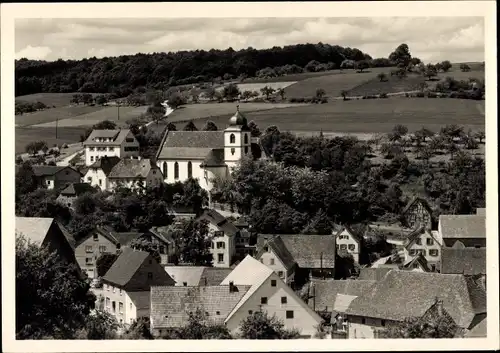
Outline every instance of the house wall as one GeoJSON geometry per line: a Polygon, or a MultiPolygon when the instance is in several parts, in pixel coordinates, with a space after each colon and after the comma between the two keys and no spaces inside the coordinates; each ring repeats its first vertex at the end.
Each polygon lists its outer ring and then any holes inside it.
{"type": "Polygon", "coordinates": [[[268,251],[263,253],[257,260],[261,261],[265,265],[274,271],[285,283],[289,284],[289,277],[290,273],[288,273],[284,264],[274,252],[271,248],[268,248],[268,251]],[[274,264],[272,264],[272,260],[274,260],[274,264]],[[281,276],[279,275],[281,271],[281,276]]]}
{"type": "Polygon", "coordinates": [[[337,249],[344,250],[353,256],[355,263],[359,263],[360,244],[356,240],[345,228],[336,238],[337,249]]]}
{"type": "Polygon", "coordinates": [[[71,168],[66,168],[62,170],[55,174],[55,189],[60,189],[65,187],[69,184],[75,183],[79,183],[81,180],[81,174],[77,171],[71,168]]]}
{"type": "Polygon", "coordinates": [[[120,157],[123,158],[138,157],[139,155],[139,147],[140,147],[139,143],[130,130],[120,147],[120,157]]]}
{"type": "Polygon", "coordinates": [[[224,156],[226,163],[230,168],[234,168],[239,160],[243,157],[241,156],[251,153],[251,136],[250,132],[245,131],[241,131],[237,128],[233,129],[229,128],[225,130],[224,139],[224,156]],[[234,135],[234,143],[231,142],[231,135],[234,135]],[[245,135],[247,139],[245,144],[245,135]]]}
{"type": "Polygon", "coordinates": [[[102,253],[116,253],[117,248],[115,244],[105,237],[98,232],[94,231],[80,244],[76,247],[75,251],[76,259],[82,270],[87,273],[90,278],[97,278],[96,260],[99,258],[102,253]],[[94,235],[97,235],[97,240],[94,240],[94,235]],[[91,250],[87,251],[87,247],[91,247],[91,250]]]}
{"type": "Polygon", "coordinates": [[[424,252],[424,256],[430,265],[436,265],[440,263],[441,257],[441,244],[434,240],[431,234],[426,231],[419,236],[420,244],[417,244],[417,241],[416,241],[404,250],[405,258],[405,263],[409,261],[418,255],[418,252],[422,251],[424,252]],[[436,256],[431,256],[430,253],[432,249],[436,252],[436,256]],[[428,245],[426,241],[431,240],[432,245],[428,245]]]}
{"type": "Polygon", "coordinates": [[[55,175],[51,175],[53,176],[49,176],[41,177],[40,180],[40,184],[44,187],[50,190],[55,189],[55,185],[56,183],[55,178],[56,180],[55,175]]]}
{"type": "Polygon", "coordinates": [[[214,233],[221,230],[215,225],[209,222],[208,226],[209,230],[209,234],[212,238],[212,242],[211,246],[210,251],[213,257],[213,267],[223,267],[225,268],[230,267],[232,259],[235,254],[235,248],[234,237],[223,233],[223,236],[215,236],[214,233]],[[217,242],[224,242],[224,248],[217,248],[217,242]],[[218,262],[219,254],[223,254],[223,262],[218,262]]]}
{"type": "Polygon", "coordinates": [[[92,168],[88,170],[83,179],[84,182],[88,183],[92,186],[94,187],[98,187],[103,191],[108,190],[108,179],[106,175],[103,171],[102,169],[94,169],[92,168]]]}
{"type": "Polygon", "coordinates": [[[137,319],[137,309],[135,305],[125,290],[121,289],[118,287],[109,284],[103,283],[103,289],[102,294],[105,298],[104,306],[106,311],[113,315],[119,323],[123,323],[129,325],[137,319]],[[119,305],[121,302],[123,305],[123,310],[120,314],[119,305]],[[115,306],[116,310],[113,312],[112,306],[112,302],[115,302],[115,306]]]}
{"type": "Polygon", "coordinates": [[[426,226],[429,230],[432,226],[432,216],[430,212],[423,206],[421,202],[415,202],[409,209],[405,214],[404,217],[407,227],[413,228],[417,224],[419,223],[426,226]]]}
{"type": "Polygon", "coordinates": [[[85,146],[85,163],[88,167],[100,159],[104,157],[114,157],[112,156],[120,157],[120,147],[115,145],[106,145],[102,144],[98,146],[85,146]]]}
{"type": "Polygon", "coordinates": [[[255,312],[261,308],[263,311],[267,311],[269,315],[273,315],[282,320],[286,329],[290,329],[295,328],[301,331],[301,335],[309,335],[313,336],[316,332],[316,326],[321,322],[321,318],[315,313],[299,298],[295,294],[292,289],[279,279],[278,275],[273,272],[263,283],[225,324],[232,333],[237,333],[241,322],[250,314],[249,311],[255,312]],[[293,319],[286,319],[286,311],[293,311],[293,319]],[[265,305],[261,305],[261,297],[267,297],[268,303],[265,305]],[[281,304],[281,297],[287,297],[287,304],[281,304]],[[271,280],[276,280],[276,287],[271,287],[271,280]]]}
{"type": "Polygon", "coordinates": [[[347,315],[348,339],[370,339],[377,338],[374,331],[378,329],[379,330],[396,324],[396,322],[375,318],[347,315]]]}

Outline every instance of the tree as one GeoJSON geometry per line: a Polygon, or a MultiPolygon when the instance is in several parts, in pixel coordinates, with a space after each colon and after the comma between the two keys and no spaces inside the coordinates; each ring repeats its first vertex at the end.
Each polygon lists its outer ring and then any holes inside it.
{"type": "Polygon", "coordinates": [[[302,234],[310,234],[327,235],[332,234],[333,227],[331,222],[327,214],[321,209],[320,209],[307,225],[301,233],[302,234]]]}
{"type": "Polygon", "coordinates": [[[460,63],[460,67],[459,65],[461,71],[464,72],[469,72],[471,69],[469,65],[464,63],[462,63],[461,65],[460,63]]]}
{"type": "Polygon", "coordinates": [[[31,154],[34,156],[40,151],[44,151],[48,150],[48,147],[46,142],[44,141],[36,141],[29,143],[25,148],[26,152],[31,154]]]}
{"type": "Polygon", "coordinates": [[[72,99],[71,98],[70,103],[79,104],[79,103],[81,99],[81,95],[79,94],[73,94],[72,99]]]}
{"type": "Polygon", "coordinates": [[[325,96],[326,93],[324,89],[320,88],[318,88],[315,93],[315,97],[320,99],[325,96]]]}
{"type": "Polygon", "coordinates": [[[259,311],[255,311],[255,312],[242,321],[240,325],[241,339],[294,339],[299,338],[299,333],[293,330],[291,331],[285,329],[283,323],[275,316],[269,316],[267,312],[259,311]]]}
{"type": "Polygon", "coordinates": [[[194,313],[189,313],[188,323],[182,328],[177,330],[174,335],[174,338],[179,339],[230,339],[232,338],[230,333],[226,326],[222,324],[213,324],[208,322],[209,320],[206,315],[202,310],[198,308],[194,313]]]}
{"type": "Polygon", "coordinates": [[[205,123],[205,124],[202,130],[205,131],[217,131],[218,129],[214,122],[209,120],[205,123]]]}
{"type": "Polygon", "coordinates": [[[151,118],[154,121],[158,124],[160,120],[164,118],[166,113],[166,108],[162,105],[158,103],[154,105],[149,107],[148,106],[147,113],[151,118]]]}
{"type": "Polygon", "coordinates": [[[416,137],[421,139],[424,143],[426,140],[426,138],[430,138],[434,136],[434,132],[424,127],[422,127],[422,128],[416,131],[415,134],[416,137]]]}
{"type": "Polygon", "coordinates": [[[347,100],[348,91],[344,90],[341,91],[341,96],[342,96],[344,101],[347,100]]]}
{"type": "Polygon", "coordinates": [[[424,74],[430,81],[433,77],[437,76],[437,70],[435,65],[429,64],[426,67],[425,74],[424,74]]]}
{"type": "Polygon", "coordinates": [[[392,134],[390,138],[390,140],[395,141],[399,140],[408,133],[408,129],[406,126],[399,124],[397,125],[395,125],[392,130],[392,134]]]}
{"type": "Polygon", "coordinates": [[[455,138],[459,138],[464,135],[463,127],[459,126],[455,124],[450,124],[452,125],[447,125],[440,130],[440,134],[444,137],[448,139],[452,140],[455,138]]]}
{"type": "Polygon", "coordinates": [[[184,131],[198,131],[198,130],[193,121],[192,120],[188,122],[185,126],[183,130],[184,131]]]}
{"type": "Polygon", "coordinates": [[[185,104],[186,104],[186,99],[178,92],[173,92],[168,99],[167,103],[171,108],[176,109],[181,106],[185,104]]]}
{"type": "Polygon", "coordinates": [[[37,189],[37,182],[30,162],[24,162],[20,167],[16,174],[15,179],[15,191],[17,200],[24,195],[33,192],[37,189]]]}
{"type": "Polygon", "coordinates": [[[222,103],[224,99],[223,93],[219,92],[221,91],[216,91],[214,95],[214,98],[217,102],[222,103]]]}
{"type": "Polygon", "coordinates": [[[243,99],[246,101],[248,101],[248,99],[252,98],[252,91],[246,90],[242,92],[241,97],[243,99]]]}
{"type": "Polygon", "coordinates": [[[193,103],[197,103],[199,102],[199,98],[201,91],[197,88],[195,87],[190,90],[190,95],[193,103]]]}
{"type": "Polygon", "coordinates": [[[368,61],[364,60],[362,60],[357,62],[356,61],[355,67],[358,72],[364,72],[362,71],[369,68],[369,64],[368,61]]]}
{"type": "Polygon", "coordinates": [[[118,327],[118,323],[115,317],[106,311],[99,310],[95,310],[90,312],[85,321],[85,326],[82,333],[85,335],[83,339],[98,340],[112,339],[116,338],[116,335],[118,327]]]}
{"type": "Polygon", "coordinates": [[[285,89],[283,88],[279,88],[277,89],[277,93],[281,98],[281,100],[284,100],[285,98],[285,89]]]}
{"type": "Polygon", "coordinates": [[[248,127],[250,130],[252,138],[253,137],[257,137],[261,136],[262,132],[260,130],[258,126],[255,122],[256,121],[252,120],[248,123],[248,127]]]}
{"type": "Polygon", "coordinates": [[[485,138],[485,133],[484,131],[480,131],[475,134],[475,139],[476,137],[479,141],[479,143],[482,143],[485,138]]]}
{"type": "Polygon", "coordinates": [[[443,72],[448,72],[452,67],[452,65],[450,61],[446,60],[442,62],[441,63],[441,68],[443,72]]]}
{"type": "Polygon", "coordinates": [[[410,63],[412,58],[407,44],[404,43],[400,45],[389,55],[389,60],[395,63],[398,67],[406,69],[410,63]]]}
{"type": "Polygon", "coordinates": [[[211,87],[209,87],[205,90],[204,95],[211,101],[213,101],[215,97],[216,93],[216,92],[215,88],[211,87]]]}
{"type": "Polygon", "coordinates": [[[69,265],[60,259],[55,252],[51,253],[45,248],[29,242],[22,236],[16,234],[16,339],[37,339],[48,336],[58,339],[68,339],[73,338],[77,330],[84,327],[86,318],[94,307],[96,297],[89,291],[90,286],[81,275],[76,265],[69,265]]]}
{"type": "Polygon", "coordinates": [[[259,90],[263,93],[262,94],[266,96],[266,99],[269,99],[269,96],[275,92],[275,90],[273,88],[266,85],[262,88],[259,90]]]}
{"type": "Polygon", "coordinates": [[[377,76],[377,78],[381,81],[379,82],[383,82],[387,81],[387,75],[384,73],[379,73],[377,76]]]}
{"type": "Polygon", "coordinates": [[[102,278],[111,267],[118,257],[119,256],[118,254],[108,253],[102,253],[96,261],[97,275],[102,278]]]}
{"type": "Polygon", "coordinates": [[[212,254],[209,252],[211,241],[208,237],[208,223],[204,221],[197,222],[193,220],[189,220],[182,223],[180,228],[175,231],[173,236],[180,249],[180,256],[183,262],[193,263],[196,266],[210,266],[212,262],[212,254]]]}
{"type": "Polygon", "coordinates": [[[129,247],[134,249],[143,251],[147,252],[155,259],[157,263],[161,264],[161,257],[159,251],[158,246],[154,244],[150,241],[146,239],[142,238],[138,238],[133,240],[129,243],[129,247]]]}
{"type": "Polygon", "coordinates": [[[96,104],[101,105],[103,105],[108,102],[108,100],[106,96],[104,95],[98,95],[95,99],[96,104]]]}
{"type": "Polygon", "coordinates": [[[146,339],[149,340],[153,339],[150,329],[150,318],[146,316],[142,316],[144,317],[140,317],[132,323],[128,329],[122,337],[123,339],[134,340],[146,339]]]}
{"type": "Polygon", "coordinates": [[[419,88],[421,92],[423,92],[428,88],[428,84],[425,82],[421,82],[419,83],[418,84],[418,88],[419,88]]]}
{"type": "Polygon", "coordinates": [[[223,96],[226,100],[231,101],[235,101],[233,100],[237,99],[240,94],[240,91],[237,85],[232,83],[231,83],[223,88],[223,96]]]}

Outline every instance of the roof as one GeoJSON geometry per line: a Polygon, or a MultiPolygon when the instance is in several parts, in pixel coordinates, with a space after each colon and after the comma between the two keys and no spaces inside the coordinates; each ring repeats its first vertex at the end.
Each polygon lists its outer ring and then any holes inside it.
{"type": "Polygon", "coordinates": [[[352,315],[400,321],[412,317],[422,317],[428,309],[438,299],[442,300],[444,309],[448,312],[459,327],[468,328],[476,314],[486,313],[486,292],[471,280],[462,275],[452,275],[409,271],[391,270],[384,278],[376,283],[371,289],[352,301],[346,313],[352,315]]]}
{"type": "Polygon", "coordinates": [[[120,158],[115,156],[111,156],[113,157],[103,157],[89,166],[89,169],[102,169],[105,175],[109,175],[113,167],[120,162],[120,158]]]}
{"type": "Polygon", "coordinates": [[[83,143],[84,146],[89,145],[121,145],[127,136],[131,132],[127,129],[115,129],[113,130],[93,130],[87,139],[83,143]],[[108,142],[99,142],[95,141],[95,138],[111,138],[112,140],[111,142],[107,141],[108,142]]]}
{"type": "Polygon", "coordinates": [[[296,265],[295,259],[292,255],[288,250],[285,244],[280,236],[275,237],[270,239],[264,242],[258,253],[255,256],[258,260],[266,250],[265,249],[265,245],[267,241],[267,244],[283,264],[287,271],[296,265]]]}
{"type": "Polygon", "coordinates": [[[76,247],[76,241],[72,234],[66,229],[63,225],[56,221],[57,222],[55,222],[68,242],[72,248],[74,250],[76,247]]]}
{"type": "Polygon", "coordinates": [[[305,235],[299,234],[297,235],[282,235],[280,236],[287,249],[293,257],[298,266],[302,268],[335,268],[335,262],[336,246],[335,237],[331,235],[305,235]]]}
{"type": "Polygon", "coordinates": [[[200,286],[209,286],[218,285],[230,274],[233,269],[229,268],[209,267],[205,267],[201,275],[200,280],[198,284],[200,286]]]}
{"type": "Polygon", "coordinates": [[[387,273],[393,269],[392,267],[377,267],[375,268],[361,268],[360,271],[359,275],[358,280],[371,280],[378,281],[382,279],[387,273]]]}
{"type": "Polygon", "coordinates": [[[487,337],[487,319],[486,317],[482,320],[469,331],[465,334],[464,338],[482,338],[487,337]]]}
{"type": "Polygon", "coordinates": [[[89,184],[87,183],[74,183],[70,184],[60,192],[60,195],[67,196],[79,196],[84,193],[89,192],[96,192],[97,190],[89,184]]]}
{"type": "Polygon", "coordinates": [[[146,233],[140,232],[118,232],[112,231],[111,234],[117,241],[121,246],[127,245],[134,240],[139,238],[140,237],[146,233]]]}
{"type": "Polygon", "coordinates": [[[201,276],[205,268],[206,267],[200,266],[164,266],[165,270],[169,275],[170,277],[176,281],[176,286],[184,286],[184,282],[188,286],[197,286],[200,281],[201,276]]]}
{"type": "Polygon", "coordinates": [[[16,236],[23,235],[32,242],[41,245],[45,239],[46,235],[54,220],[53,218],[27,217],[16,217],[15,230],[16,236]]]}
{"type": "Polygon", "coordinates": [[[423,255],[423,254],[420,253],[401,267],[404,269],[408,269],[410,270],[414,268],[414,264],[418,263],[422,269],[426,272],[430,272],[431,271],[428,265],[428,261],[426,259],[423,255]]]}
{"type": "Polygon", "coordinates": [[[226,235],[231,236],[235,235],[239,230],[236,226],[227,220],[227,218],[223,216],[218,212],[212,209],[205,209],[201,215],[196,220],[206,220],[212,224],[216,225],[219,229],[225,233],[226,235]]]}
{"type": "Polygon", "coordinates": [[[428,202],[424,199],[417,197],[412,198],[410,201],[405,207],[402,211],[401,214],[404,214],[408,212],[412,206],[418,202],[420,202],[429,212],[433,212],[432,211],[428,202]]]}
{"type": "Polygon", "coordinates": [[[469,275],[486,274],[486,248],[466,248],[460,249],[443,247],[441,251],[441,273],[448,274],[462,274],[469,275]]]}
{"type": "Polygon", "coordinates": [[[185,287],[171,286],[151,287],[151,326],[154,328],[172,328],[183,327],[186,323],[189,317],[190,312],[194,313],[198,308],[207,316],[207,321],[216,324],[222,324],[236,305],[239,303],[251,287],[247,285],[236,285],[234,288],[238,291],[230,292],[230,285],[221,285],[217,286],[185,287]]]}
{"type": "Polygon", "coordinates": [[[167,131],[164,140],[157,155],[157,159],[180,159],[184,158],[203,159],[214,149],[219,149],[224,148],[224,131],[167,131]]]}
{"type": "Polygon", "coordinates": [[[148,291],[139,291],[135,292],[127,292],[127,294],[130,298],[134,304],[137,310],[149,310],[150,308],[150,292],[148,291]]]}
{"type": "Polygon", "coordinates": [[[345,229],[359,244],[363,239],[363,233],[358,231],[353,228],[349,226],[342,226],[338,231],[336,234],[336,237],[342,233],[345,229]]]}
{"type": "Polygon", "coordinates": [[[136,250],[128,248],[124,248],[119,256],[108,271],[106,273],[102,279],[106,281],[122,287],[127,285],[137,271],[148,257],[150,253],[142,251],[136,250]]]}
{"type": "Polygon", "coordinates": [[[206,156],[202,163],[203,168],[204,167],[214,167],[225,166],[225,159],[224,150],[225,149],[222,148],[218,149],[212,149],[206,156]]]}
{"type": "Polygon", "coordinates": [[[39,165],[34,165],[32,166],[34,174],[34,175],[38,177],[49,176],[55,175],[57,173],[67,168],[68,168],[78,173],[77,171],[70,167],[66,166],[59,166],[39,165]]]}
{"type": "Polygon", "coordinates": [[[486,224],[484,215],[440,215],[439,221],[443,239],[448,238],[486,238],[486,224]]]}
{"type": "Polygon", "coordinates": [[[314,306],[316,311],[320,311],[327,307],[329,311],[343,311],[336,308],[337,296],[338,294],[352,296],[356,297],[362,295],[372,287],[377,282],[373,280],[328,280],[312,279],[311,284],[310,284],[308,305],[312,307],[314,306]]]}
{"type": "Polygon", "coordinates": [[[128,158],[126,159],[122,159],[112,167],[108,176],[111,179],[125,178],[144,179],[148,176],[149,172],[153,169],[159,169],[150,159],[136,159],[128,158]]]}

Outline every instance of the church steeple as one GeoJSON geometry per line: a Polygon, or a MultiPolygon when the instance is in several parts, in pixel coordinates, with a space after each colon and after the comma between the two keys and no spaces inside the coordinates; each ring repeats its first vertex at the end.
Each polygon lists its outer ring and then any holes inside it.
{"type": "Polygon", "coordinates": [[[229,126],[246,126],[247,124],[247,119],[241,114],[239,109],[239,105],[237,105],[235,114],[229,119],[229,126]]]}

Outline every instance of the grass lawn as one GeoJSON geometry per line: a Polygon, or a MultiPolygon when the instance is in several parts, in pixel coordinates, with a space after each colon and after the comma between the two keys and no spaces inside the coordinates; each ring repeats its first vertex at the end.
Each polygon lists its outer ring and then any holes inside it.
{"type": "Polygon", "coordinates": [[[80,141],[80,135],[84,133],[86,129],[84,128],[67,127],[63,128],[58,128],[58,138],[55,137],[55,128],[51,128],[15,127],[15,152],[16,154],[25,152],[25,146],[29,143],[35,141],[42,140],[47,142],[49,148],[56,144],[60,145],[64,143],[75,143],[80,141]]]}
{"type": "Polygon", "coordinates": [[[478,64],[474,65],[475,64],[469,64],[471,71],[467,72],[462,72],[459,67],[460,64],[453,64],[452,68],[446,73],[441,72],[437,75],[440,79],[444,79],[449,76],[457,80],[468,80],[469,78],[484,79],[485,77],[485,71],[478,66],[478,64]]]}
{"type": "MultiPolygon", "coordinates": [[[[53,106],[60,107],[69,105],[72,98],[74,94],[79,94],[76,92],[74,93],[41,93],[19,96],[15,98],[16,101],[35,102],[39,101],[51,107],[53,106]]],[[[95,96],[99,94],[91,94],[95,96]]]]}
{"type": "Polygon", "coordinates": [[[18,126],[27,126],[46,123],[49,122],[54,122],[57,120],[61,120],[65,119],[72,118],[97,111],[104,107],[98,106],[92,106],[78,105],[76,106],[67,106],[49,109],[21,115],[15,115],[15,124],[18,126]]]}
{"type": "Polygon", "coordinates": [[[400,79],[395,76],[390,77],[390,71],[386,72],[387,80],[382,82],[376,77],[364,82],[348,91],[348,96],[355,96],[376,95],[382,93],[394,93],[418,90],[420,89],[420,84],[425,82],[429,85],[436,84],[433,82],[426,82],[426,79],[422,75],[412,74],[405,78],[400,79]]]}
{"type": "MultiPolygon", "coordinates": [[[[281,131],[314,131],[360,133],[367,133],[390,132],[396,123],[406,125],[411,132],[420,129],[423,125],[436,132],[443,126],[449,124],[456,124],[464,126],[466,130],[484,130],[485,122],[484,116],[479,109],[484,106],[484,101],[465,100],[441,98],[414,98],[396,97],[394,98],[367,100],[335,101],[325,104],[317,104],[305,106],[295,106],[287,108],[249,112],[245,114],[248,121],[254,120],[262,131],[271,125],[277,125],[281,131]]],[[[231,114],[227,113],[217,117],[209,117],[221,129],[225,127],[231,114]]],[[[201,128],[208,119],[204,118],[195,121],[197,127],[201,128]]],[[[178,128],[180,129],[186,124],[179,124],[178,128]]]]}

